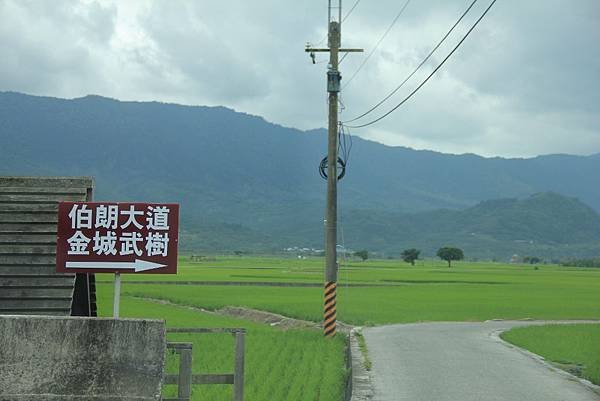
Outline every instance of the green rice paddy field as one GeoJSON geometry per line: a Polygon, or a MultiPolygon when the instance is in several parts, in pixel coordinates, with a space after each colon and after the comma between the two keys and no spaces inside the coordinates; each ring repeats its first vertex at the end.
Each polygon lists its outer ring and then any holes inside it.
{"type": "MultiPolygon", "coordinates": [[[[169,326],[244,327],[248,329],[246,400],[341,400],[345,378],[344,343],[340,336],[333,341],[323,339],[320,333],[314,330],[291,330],[286,332],[265,325],[203,313],[185,307],[192,306],[212,310],[227,306],[242,306],[274,312],[293,317],[320,322],[322,314],[323,259],[306,259],[218,257],[214,260],[195,262],[181,257],[178,275],[125,275],[122,287],[122,316],[164,318],[169,326]],[[304,283],[315,287],[266,286],[259,283],[304,283]],[[169,301],[176,306],[155,303],[151,299],[169,301]],[[224,285],[228,282],[243,283],[247,285],[224,285]]],[[[572,268],[549,265],[540,266],[458,262],[449,269],[444,261],[420,261],[414,267],[396,259],[342,263],[338,279],[338,320],[355,325],[376,325],[390,323],[425,321],[480,321],[497,318],[508,319],[600,319],[600,269],[572,268]]],[[[194,335],[194,369],[199,374],[214,369],[219,371],[232,369],[233,339],[224,335],[205,335],[194,335]]],[[[99,308],[102,314],[107,315],[112,311],[112,276],[98,275],[99,308]]],[[[231,386],[194,386],[194,399],[231,399],[231,386]]],[[[561,360],[577,363],[576,356],[561,355],[561,360]]]]}
{"type": "MultiPolygon", "coordinates": [[[[532,265],[514,265],[483,263],[458,263],[449,269],[444,262],[430,261],[420,262],[415,268],[403,262],[387,260],[349,263],[341,267],[338,279],[338,319],[351,324],[364,325],[424,321],[481,321],[494,318],[511,319],[600,319],[600,269],[576,268],[542,265],[536,271],[532,265]],[[359,284],[365,287],[352,286],[359,284]]],[[[322,312],[323,261],[319,259],[304,260],[272,258],[224,258],[213,262],[191,263],[182,258],[178,275],[124,275],[123,294],[167,300],[175,303],[213,309],[229,305],[242,306],[271,311],[297,318],[320,321],[322,312]],[[255,282],[314,283],[315,287],[278,287],[254,285],[236,286],[218,286],[219,282],[255,282]],[[185,282],[192,285],[152,284],[156,281],[185,282]],[[204,283],[208,281],[216,285],[193,285],[194,281],[204,283]]],[[[110,282],[112,276],[98,276],[99,281],[110,282]]]]}
{"type": "MultiPolygon", "coordinates": [[[[344,340],[341,336],[325,341],[320,332],[312,330],[296,330],[282,331],[266,325],[195,311],[188,308],[169,305],[123,296],[121,300],[121,317],[165,319],[168,327],[242,327],[246,329],[245,375],[245,400],[251,401],[284,400],[337,401],[342,400],[346,376],[344,340]]],[[[168,341],[193,343],[193,372],[198,374],[211,373],[232,373],[234,366],[234,337],[230,334],[189,334],[169,333],[168,341]]],[[[193,385],[192,400],[232,400],[232,385],[193,385]]],[[[112,312],[112,290],[106,286],[101,286],[99,293],[100,316],[110,316],[112,312]]],[[[167,355],[167,372],[176,373],[178,364],[176,355],[167,355]]],[[[164,396],[177,397],[176,386],[164,386],[164,396]]]]}
{"type": "Polygon", "coordinates": [[[558,325],[552,324],[550,325],[516,328],[502,334],[503,339],[537,354],[542,356],[559,367],[584,378],[592,382],[600,385],[600,324],[586,324],[558,325]]]}

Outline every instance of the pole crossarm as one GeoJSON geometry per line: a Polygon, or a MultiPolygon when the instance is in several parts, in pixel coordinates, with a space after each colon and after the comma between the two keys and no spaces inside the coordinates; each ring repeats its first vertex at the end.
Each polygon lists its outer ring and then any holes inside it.
{"type": "MultiPolygon", "coordinates": [[[[306,49],[305,47],[305,52],[329,52],[332,50],[328,48],[311,48],[307,47],[306,49]]],[[[337,50],[344,53],[349,52],[364,52],[364,49],[356,48],[351,48],[353,49],[347,48],[341,48],[337,50]]]]}

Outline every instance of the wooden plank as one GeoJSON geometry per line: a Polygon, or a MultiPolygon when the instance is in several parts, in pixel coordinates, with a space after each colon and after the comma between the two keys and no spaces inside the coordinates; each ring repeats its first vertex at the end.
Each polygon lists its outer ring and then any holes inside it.
{"type": "Polygon", "coordinates": [[[0,187],[37,187],[60,188],[95,188],[94,179],[90,177],[29,177],[25,176],[21,177],[17,176],[0,176],[0,187]]]}
{"type": "Polygon", "coordinates": [[[185,349],[192,349],[192,345],[191,343],[173,342],[168,342],[166,346],[167,349],[171,349],[176,351],[177,352],[178,352],[185,349]]]}
{"type": "Polygon", "coordinates": [[[11,203],[17,202],[24,203],[32,203],[37,202],[46,204],[55,203],[59,201],[86,201],[86,195],[76,194],[6,194],[0,193],[0,202],[11,203]]]}
{"type": "Polygon", "coordinates": [[[195,384],[234,384],[234,374],[199,374],[192,376],[192,383],[195,384]]]}
{"type": "Polygon", "coordinates": [[[71,312],[70,305],[69,308],[36,308],[32,309],[22,308],[0,308],[0,314],[23,315],[33,315],[31,314],[40,315],[45,315],[66,316],[70,316],[71,312]]]}
{"type": "Polygon", "coordinates": [[[0,287],[0,292],[2,297],[11,298],[34,297],[72,297],[73,289],[73,285],[69,286],[40,287],[21,288],[12,286],[8,287],[0,287]]]}
{"type": "Polygon", "coordinates": [[[55,274],[58,276],[72,276],[72,274],[56,274],[56,265],[22,265],[0,264],[0,275],[13,275],[17,274],[22,275],[48,275],[55,274]]]}
{"type": "Polygon", "coordinates": [[[51,234],[56,235],[57,231],[57,223],[0,223],[0,233],[16,233],[31,234],[36,233],[51,234]]]}
{"type": "Polygon", "coordinates": [[[72,301],[71,297],[29,297],[25,296],[17,298],[10,298],[1,296],[0,299],[0,309],[21,308],[33,309],[46,308],[58,308],[63,309],[70,308],[72,301]]]}
{"type": "Polygon", "coordinates": [[[56,265],[56,259],[55,255],[38,255],[16,254],[0,254],[0,265],[46,265],[50,264],[52,265],[56,265]]]}
{"type": "Polygon", "coordinates": [[[244,376],[245,354],[245,332],[239,332],[235,334],[236,341],[235,350],[234,382],[233,395],[234,401],[243,401],[244,395],[244,376]]]}
{"type": "Polygon", "coordinates": [[[234,334],[240,332],[246,332],[246,328],[209,328],[191,327],[187,328],[183,327],[169,327],[166,329],[167,333],[232,333],[234,334]]]}
{"type": "Polygon", "coordinates": [[[0,186],[0,194],[66,194],[75,194],[86,195],[87,191],[87,188],[81,187],[64,188],[48,187],[8,187],[0,186]]]}
{"type": "Polygon", "coordinates": [[[66,315],[70,315],[75,281],[75,275],[55,274],[56,232],[58,201],[86,201],[94,185],[93,179],[86,177],[0,177],[0,313],[66,315]]]}
{"type": "Polygon", "coordinates": [[[58,202],[53,202],[51,203],[0,203],[0,213],[26,212],[33,212],[38,213],[42,212],[51,213],[57,213],[58,209],[58,202]]]}
{"type": "Polygon", "coordinates": [[[16,213],[0,213],[0,223],[57,223],[57,213],[28,213],[22,212],[16,213]]]}
{"type": "MultiPolygon", "coordinates": [[[[234,384],[234,374],[193,374],[192,377],[192,384],[234,384]]],[[[178,375],[173,374],[169,374],[164,376],[164,384],[172,384],[179,385],[178,375]]]]}
{"type": "Polygon", "coordinates": [[[0,255],[22,255],[20,254],[29,255],[56,255],[56,245],[32,245],[10,244],[6,245],[0,244],[0,255]]]}
{"type": "Polygon", "coordinates": [[[4,232],[0,231],[0,243],[5,245],[10,244],[35,245],[56,245],[57,238],[55,233],[49,234],[45,234],[33,233],[29,234],[23,233],[18,233],[4,232]]]}
{"type": "Polygon", "coordinates": [[[4,274],[0,268],[0,287],[19,286],[43,287],[54,286],[66,286],[73,285],[75,280],[74,276],[65,276],[57,274],[56,275],[48,274],[33,275],[11,274],[4,274]]]}
{"type": "Polygon", "coordinates": [[[163,384],[167,385],[169,384],[173,384],[177,385],[178,383],[178,375],[174,374],[165,374],[164,378],[163,379],[163,384]]]}
{"type": "Polygon", "coordinates": [[[192,349],[190,348],[188,349],[181,349],[180,352],[179,370],[178,387],[178,398],[183,399],[190,399],[191,395],[192,375],[192,349]]]}

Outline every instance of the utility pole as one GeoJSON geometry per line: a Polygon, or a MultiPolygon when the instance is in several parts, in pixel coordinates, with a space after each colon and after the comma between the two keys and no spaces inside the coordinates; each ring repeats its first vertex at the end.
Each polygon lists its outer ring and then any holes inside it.
{"type": "Polygon", "coordinates": [[[324,336],[333,337],[336,333],[336,298],[338,265],[337,260],[337,185],[338,175],[337,171],[338,151],[338,94],[340,90],[341,75],[338,69],[340,52],[362,52],[362,49],[341,49],[341,0],[334,1],[338,6],[332,5],[332,0],[329,0],[328,19],[328,48],[324,49],[312,48],[308,45],[305,51],[310,53],[314,59],[314,52],[329,52],[330,58],[327,74],[327,86],[329,107],[328,124],[327,184],[327,198],[325,222],[325,254],[326,260],[325,269],[324,308],[324,336]],[[337,10],[337,19],[335,14],[334,10],[337,10]]]}

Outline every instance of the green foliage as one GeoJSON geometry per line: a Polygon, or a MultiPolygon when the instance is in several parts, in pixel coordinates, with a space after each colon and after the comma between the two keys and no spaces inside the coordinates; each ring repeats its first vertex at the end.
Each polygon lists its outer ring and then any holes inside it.
{"type": "Polygon", "coordinates": [[[360,331],[356,331],[354,334],[358,342],[359,347],[362,355],[363,361],[363,365],[365,369],[365,370],[370,371],[372,368],[372,362],[368,354],[368,349],[366,343],[366,341],[363,335],[360,331]]]}
{"type": "Polygon", "coordinates": [[[590,259],[573,259],[565,261],[561,263],[563,266],[580,267],[594,267],[592,268],[600,267],[600,258],[594,258],[590,259]]]}
{"type": "Polygon", "coordinates": [[[540,193],[524,199],[502,199],[482,202],[462,210],[433,210],[416,213],[400,213],[391,209],[383,211],[359,210],[349,210],[344,217],[345,241],[348,247],[360,246],[377,251],[393,252],[398,255],[397,244],[407,244],[421,250],[423,255],[434,256],[437,250],[436,244],[455,244],[471,257],[480,259],[508,261],[512,255],[532,255],[548,260],[556,259],[593,257],[600,254],[600,215],[580,201],[553,193],[540,193]]]}
{"type": "Polygon", "coordinates": [[[369,255],[368,251],[366,250],[362,250],[354,252],[354,256],[359,258],[364,261],[368,259],[369,255]]]}
{"type": "Polygon", "coordinates": [[[539,258],[534,256],[524,256],[523,259],[523,263],[528,264],[537,264],[542,262],[543,261],[539,258]]]}
{"type": "Polygon", "coordinates": [[[443,247],[438,250],[436,254],[439,258],[448,262],[448,267],[451,267],[451,261],[455,261],[464,259],[463,251],[459,248],[451,247],[443,247]]]}
{"type": "Polygon", "coordinates": [[[534,326],[515,328],[500,335],[503,339],[537,354],[578,376],[585,378],[600,386],[600,324],[573,324],[571,325],[554,325],[534,326]]]}
{"type": "Polygon", "coordinates": [[[416,260],[418,260],[421,251],[415,248],[405,249],[401,254],[401,258],[407,263],[410,263],[413,267],[414,265],[416,260]]]}

